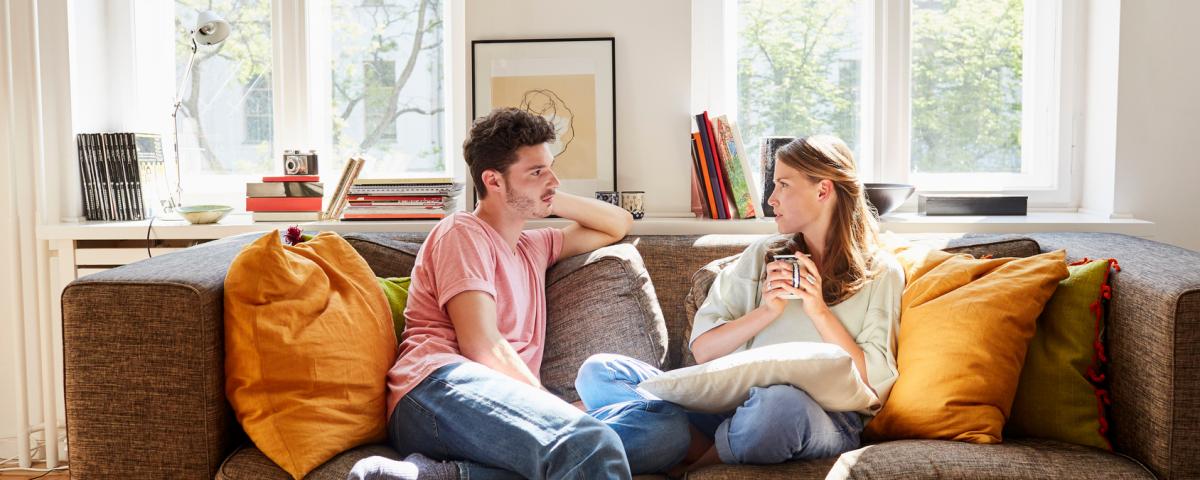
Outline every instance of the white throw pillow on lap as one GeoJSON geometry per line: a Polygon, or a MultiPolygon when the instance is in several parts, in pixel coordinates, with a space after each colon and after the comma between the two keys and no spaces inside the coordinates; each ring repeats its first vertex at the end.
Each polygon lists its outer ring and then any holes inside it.
{"type": "Polygon", "coordinates": [[[727,355],[703,364],[669,371],[639,383],[641,388],[660,398],[697,412],[720,413],[734,410],[748,399],[751,388],[782,384],[790,384],[808,393],[824,410],[834,412],[851,411],[872,414],[879,409],[880,403],[877,396],[860,377],[848,352],[835,344],[816,342],[791,342],[760,347],[727,355]]]}

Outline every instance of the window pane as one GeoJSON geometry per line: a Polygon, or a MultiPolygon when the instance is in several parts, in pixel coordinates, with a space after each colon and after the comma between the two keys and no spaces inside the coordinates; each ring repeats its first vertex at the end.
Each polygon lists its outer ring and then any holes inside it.
{"type": "MultiPolygon", "coordinates": [[[[748,152],[757,152],[761,136],[808,136],[816,134],[833,134],[843,139],[856,153],[858,148],[860,99],[859,82],[862,60],[861,30],[865,13],[863,2],[856,0],[739,0],[738,76],[739,122],[748,152]]],[[[751,162],[755,171],[759,169],[757,162],[751,162]]]]}
{"type": "Polygon", "coordinates": [[[1021,172],[1022,60],[1023,6],[1022,0],[914,0],[912,11],[912,172],[1021,172]]]}
{"type": "Polygon", "coordinates": [[[212,46],[200,45],[190,77],[187,81],[178,116],[179,140],[185,191],[189,191],[189,174],[261,174],[273,171],[272,149],[271,34],[271,0],[176,0],[176,80],[182,80],[192,52],[191,31],[195,29],[199,11],[211,10],[229,22],[230,34],[222,43],[212,46]]]}
{"type": "Polygon", "coordinates": [[[373,160],[364,167],[368,174],[442,173],[446,169],[443,158],[442,5],[441,0],[333,0],[331,21],[332,101],[332,147],[336,165],[355,154],[365,154],[373,160]]]}

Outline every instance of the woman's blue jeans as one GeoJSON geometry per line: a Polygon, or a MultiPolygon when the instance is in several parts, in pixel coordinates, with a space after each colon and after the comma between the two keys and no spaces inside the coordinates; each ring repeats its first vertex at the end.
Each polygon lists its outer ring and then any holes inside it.
{"type": "MultiPolygon", "coordinates": [[[[804,391],[787,384],[751,388],[749,399],[734,411],[723,414],[708,414],[683,411],[683,416],[700,431],[712,437],[722,462],[729,464],[773,464],[787,461],[833,457],[859,447],[863,422],[855,412],[826,412],[804,391]]],[[[609,412],[635,408],[640,405],[659,405],[666,402],[639,388],[641,381],[663,373],[659,369],[638,360],[619,355],[602,354],[590,357],[581,367],[576,380],[576,388],[590,414],[601,419],[609,412]]],[[[631,448],[651,448],[654,444],[677,453],[672,458],[676,464],[686,452],[690,437],[685,426],[678,438],[659,432],[679,432],[678,416],[661,415],[654,418],[643,418],[638,425],[628,428],[623,425],[613,426],[623,443],[633,464],[631,448]],[[648,423],[654,421],[669,422],[664,428],[648,423]]],[[[661,411],[667,411],[666,407],[656,407],[661,411]]]]}

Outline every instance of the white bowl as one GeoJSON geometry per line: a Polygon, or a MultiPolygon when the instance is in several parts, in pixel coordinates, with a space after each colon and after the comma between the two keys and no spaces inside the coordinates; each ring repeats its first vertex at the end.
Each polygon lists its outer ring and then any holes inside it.
{"type": "Polygon", "coordinates": [[[191,224],[209,224],[218,222],[228,214],[233,208],[225,205],[194,205],[192,206],[184,206],[177,209],[178,213],[191,224]]]}

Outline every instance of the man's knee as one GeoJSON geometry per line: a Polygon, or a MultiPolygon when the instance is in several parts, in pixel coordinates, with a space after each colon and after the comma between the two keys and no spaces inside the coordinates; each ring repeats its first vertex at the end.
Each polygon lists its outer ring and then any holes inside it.
{"type": "Polygon", "coordinates": [[[601,422],[589,416],[584,416],[570,430],[564,433],[557,446],[551,445],[551,450],[558,450],[557,455],[552,452],[552,456],[565,456],[569,458],[560,458],[568,464],[576,464],[585,471],[594,471],[598,467],[617,461],[627,469],[627,461],[621,440],[617,433],[601,422]]]}
{"type": "Polygon", "coordinates": [[[592,355],[586,359],[580,367],[578,373],[576,380],[577,385],[583,382],[611,380],[613,376],[613,365],[619,361],[620,355],[602,353],[592,355]]]}

